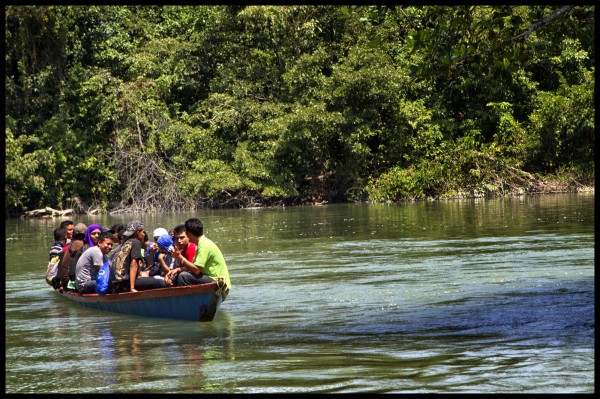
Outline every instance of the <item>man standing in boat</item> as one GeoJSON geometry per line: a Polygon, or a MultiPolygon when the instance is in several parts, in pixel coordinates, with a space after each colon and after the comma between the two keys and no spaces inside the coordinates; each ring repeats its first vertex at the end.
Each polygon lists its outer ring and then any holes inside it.
{"type": "Polygon", "coordinates": [[[180,267],[169,271],[165,277],[165,282],[169,285],[173,285],[175,278],[177,286],[183,286],[199,284],[215,281],[222,277],[227,286],[227,290],[231,288],[230,278],[227,266],[221,251],[214,242],[203,235],[203,224],[200,219],[192,218],[185,221],[185,229],[191,243],[197,244],[196,254],[193,263],[186,259],[177,247],[173,248],[172,256],[179,261],[180,267]]]}

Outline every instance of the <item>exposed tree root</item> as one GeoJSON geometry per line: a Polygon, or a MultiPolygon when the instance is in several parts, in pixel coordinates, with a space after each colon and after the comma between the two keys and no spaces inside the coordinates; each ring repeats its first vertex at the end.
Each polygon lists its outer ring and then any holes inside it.
{"type": "Polygon", "coordinates": [[[59,210],[54,209],[50,207],[45,207],[45,208],[28,211],[25,214],[26,217],[59,217],[76,214],[73,209],[59,210]]]}

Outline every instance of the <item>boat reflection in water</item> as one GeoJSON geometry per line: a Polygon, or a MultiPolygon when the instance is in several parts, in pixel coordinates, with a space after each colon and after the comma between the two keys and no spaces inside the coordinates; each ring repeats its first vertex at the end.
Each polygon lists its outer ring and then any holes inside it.
{"type": "Polygon", "coordinates": [[[114,313],[113,314],[87,310],[79,307],[67,306],[56,320],[62,320],[62,327],[54,333],[55,339],[69,339],[75,349],[72,353],[61,353],[55,366],[55,375],[64,386],[56,385],[56,393],[68,388],[71,393],[85,392],[118,393],[169,393],[209,391],[222,389],[206,375],[214,361],[227,362],[235,359],[234,319],[226,312],[221,310],[211,323],[193,323],[183,320],[143,317],[114,313]],[[82,379],[82,374],[87,376],[86,387],[79,389],[69,383],[73,378],[82,379]],[[73,364],[77,364],[77,370],[73,370],[73,364]]]}

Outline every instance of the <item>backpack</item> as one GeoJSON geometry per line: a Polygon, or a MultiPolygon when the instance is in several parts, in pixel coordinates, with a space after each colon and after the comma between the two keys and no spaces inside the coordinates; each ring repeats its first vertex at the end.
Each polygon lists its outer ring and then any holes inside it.
{"type": "Polygon", "coordinates": [[[128,278],[129,274],[129,269],[126,270],[125,267],[127,259],[132,249],[133,239],[129,239],[124,243],[121,246],[118,251],[113,255],[111,269],[111,273],[113,278],[113,282],[120,283],[128,278]]]}
{"type": "Polygon", "coordinates": [[[54,288],[56,289],[60,283],[60,280],[58,274],[59,266],[61,262],[65,252],[60,251],[57,255],[52,256],[49,261],[46,273],[46,282],[54,288]]]}
{"type": "Polygon", "coordinates": [[[111,260],[109,259],[103,264],[98,272],[96,279],[96,284],[95,291],[100,295],[105,295],[108,291],[110,283],[111,278],[111,269],[110,271],[111,260]]]}
{"type": "Polygon", "coordinates": [[[84,244],[77,252],[73,258],[71,263],[69,266],[69,280],[74,281],[75,281],[76,277],[76,266],[79,259],[85,250],[89,248],[89,245],[84,244]]]}

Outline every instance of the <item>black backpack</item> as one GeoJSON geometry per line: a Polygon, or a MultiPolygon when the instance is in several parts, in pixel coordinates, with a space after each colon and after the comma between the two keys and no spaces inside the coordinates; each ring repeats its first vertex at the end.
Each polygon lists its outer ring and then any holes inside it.
{"type": "MultiPolygon", "coordinates": [[[[75,281],[76,276],[76,266],[79,259],[83,252],[90,247],[88,244],[84,244],[76,253],[72,260],[71,264],[69,266],[69,279],[73,281],[75,281]]],[[[69,246],[69,250],[70,252],[70,248],[69,246]]]]}

